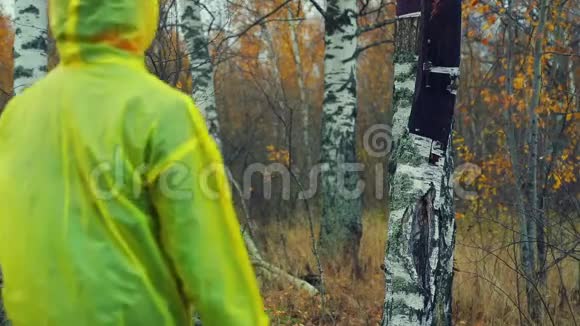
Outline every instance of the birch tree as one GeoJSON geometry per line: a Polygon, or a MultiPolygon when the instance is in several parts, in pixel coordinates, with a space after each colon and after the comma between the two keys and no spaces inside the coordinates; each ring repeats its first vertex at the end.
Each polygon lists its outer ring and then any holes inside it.
{"type": "MultiPolygon", "coordinates": [[[[539,116],[537,110],[540,104],[540,96],[542,88],[542,59],[548,7],[547,0],[540,0],[537,29],[533,39],[534,46],[532,56],[532,95],[528,110],[530,125],[529,131],[523,140],[518,139],[517,129],[512,121],[515,108],[511,104],[504,113],[504,118],[508,125],[506,132],[507,143],[515,184],[514,193],[516,197],[517,214],[519,215],[520,250],[522,270],[525,282],[528,312],[535,323],[541,323],[543,309],[541,296],[546,287],[546,275],[545,268],[547,251],[545,229],[546,225],[545,216],[540,207],[541,198],[538,193],[539,186],[538,182],[539,160],[538,149],[539,127],[539,116]],[[522,146],[530,149],[529,154],[521,151],[522,146]]],[[[516,39],[514,35],[516,30],[511,18],[506,17],[507,39],[507,66],[505,90],[507,95],[514,96],[514,82],[516,71],[515,63],[517,59],[511,45],[516,39]]],[[[516,12],[511,0],[505,5],[508,13],[516,12]]]]}
{"type": "Polygon", "coordinates": [[[398,1],[398,21],[396,27],[395,80],[393,128],[392,133],[395,149],[389,167],[389,182],[390,188],[388,241],[385,258],[386,295],[384,304],[382,325],[451,325],[451,288],[453,276],[453,255],[455,232],[452,179],[453,161],[451,139],[453,113],[456,91],[456,80],[459,70],[461,11],[460,3],[452,0],[444,0],[434,3],[428,0],[423,0],[419,6],[419,1],[398,1]]]}
{"type": "MultiPolygon", "coordinates": [[[[516,130],[514,124],[510,123],[513,107],[510,106],[504,113],[504,117],[508,123],[506,135],[510,156],[512,166],[515,178],[515,185],[516,203],[519,217],[520,231],[520,251],[522,268],[522,272],[528,281],[525,282],[526,286],[526,293],[528,300],[528,309],[535,307],[539,309],[533,281],[534,277],[535,251],[532,245],[532,240],[534,231],[532,221],[530,221],[529,211],[526,206],[526,196],[522,192],[522,183],[525,178],[525,173],[522,165],[516,130]]],[[[512,49],[509,45],[506,52],[508,52],[507,59],[508,60],[506,90],[507,94],[514,94],[513,82],[515,73],[515,56],[512,49]]],[[[513,42],[515,29],[511,21],[508,17],[506,26],[507,30],[507,38],[508,42],[513,42]]],[[[507,8],[511,13],[512,7],[512,1],[508,1],[507,8]]]]}
{"type": "Polygon", "coordinates": [[[196,105],[205,117],[211,135],[219,142],[220,138],[219,133],[219,124],[215,98],[213,65],[212,64],[208,46],[208,31],[205,30],[201,15],[201,5],[199,0],[180,0],[179,8],[179,14],[181,21],[180,28],[187,51],[190,63],[190,69],[193,85],[191,97],[195,99],[196,105]]]}
{"type": "Polygon", "coordinates": [[[543,293],[546,287],[546,274],[544,271],[547,253],[545,231],[545,215],[540,212],[540,199],[538,191],[539,187],[538,173],[539,167],[539,119],[538,110],[540,103],[540,97],[542,89],[542,60],[548,7],[547,0],[539,0],[539,17],[536,34],[534,39],[532,92],[533,92],[529,109],[531,128],[529,138],[529,144],[530,152],[529,159],[528,180],[530,187],[528,195],[531,212],[529,216],[525,221],[527,223],[528,239],[522,239],[522,242],[527,242],[531,244],[529,240],[535,239],[536,243],[535,254],[533,248],[529,248],[528,254],[527,258],[532,260],[523,263],[530,268],[536,268],[538,287],[538,291],[531,285],[529,279],[527,283],[528,309],[534,322],[541,323],[543,310],[541,305],[539,296],[543,293]]]}
{"type": "MultiPolygon", "coordinates": [[[[267,46],[261,50],[263,51],[268,61],[268,66],[272,73],[273,85],[269,88],[273,98],[277,105],[277,107],[273,107],[272,109],[278,112],[273,115],[272,127],[273,138],[276,143],[287,137],[290,138],[291,136],[284,133],[279,133],[280,121],[284,127],[290,122],[283,116],[292,109],[288,105],[282,75],[280,69],[280,59],[279,54],[274,42],[270,28],[266,23],[260,24],[261,30],[261,37],[267,46]]],[[[257,9],[256,12],[260,12],[257,9]]]]}
{"type": "Polygon", "coordinates": [[[355,131],[357,108],[356,56],[357,52],[357,4],[355,0],[328,0],[325,16],[325,42],[326,50],[324,62],[325,71],[324,75],[325,91],[322,118],[321,157],[320,161],[323,165],[322,178],[322,215],[320,240],[322,252],[333,258],[339,252],[357,259],[360,240],[362,235],[361,210],[361,192],[359,188],[359,172],[356,165],[356,144],[355,131]]]}
{"type": "Polygon", "coordinates": [[[298,31],[298,23],[296,22],[297,16],[296,18],[290,7],[287,14],[289,24],[289,29],[292,54],[296,68],[296,79],[297,81],[300,99],[300,110],[302,115],[303,143],[305,155],[303,169],[306,170],[312,165],[311,158],[310,140],[309,129],[310,125],[309,116],[310,113],[308,107],[305,83],[305,76],[303,68],[301,49],[298,31]]]}
{"type": "MultiPolygon", "coordinates": [[[[202,6],[199,0],[180,0],[178,7],[180,20],[179,24],[190,60],[193,88],[192,97],[195,101],[197,106],[205,116],[210,132],[218,144],[221,145],[220,134],[214,88],[214,71],[209,50],[209,33],[205,30],[201,14],[202,6]]],[[[265,261],[247,230],[242,230],[244,240],[254,267],[260,275],[267,279],[275,279],[304,291],[311,295],[317,294],[318,290],[310,284],[285,272],[281,269],[265,261]]],[[[233,177],[230,170],[226,167],[229,178],[235,191],[241,194],[242,190],[233,177]]],[[[245,215],[249,216],[244,203],[242,203],[245,215]]]]}
{"type": "Polygon", "coordinates": [[[46,75],[48,68],[47,42],[48,36],[48,9],[46,0],[14,0],[15,15],[14,24],[15,29],[14,52],[14,91],[17,95],[36,81],[46,75]]]}

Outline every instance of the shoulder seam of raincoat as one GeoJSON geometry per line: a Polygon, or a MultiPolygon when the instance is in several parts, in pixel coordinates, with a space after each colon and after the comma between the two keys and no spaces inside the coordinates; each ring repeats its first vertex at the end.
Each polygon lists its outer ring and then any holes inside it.
{"type": "Polygon", "coordinates": [[[177,163],[177,162],[188,154],[192,152],[198,147],[199,141],[197,138],[194,138],[177,147],[177,148],[160,163],[155,166],[147,173],[146,178],[146,184],[149,185],[153,183],[157,177],[170,167],[173,163],[177,163]]]}

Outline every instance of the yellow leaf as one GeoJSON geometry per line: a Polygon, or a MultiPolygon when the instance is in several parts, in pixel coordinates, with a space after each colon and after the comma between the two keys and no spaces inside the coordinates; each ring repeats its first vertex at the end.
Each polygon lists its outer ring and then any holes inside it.
{"type": "Polygon", "coordinates": [[[514,79],[514,88],[519,90],[524,88],[525,83],[525,79],[522,77],[519,76],[514,79]]]}
{"type": "Polygon", "coordinates": [[[487,22],[491,25],[495,23],[497,19],[496,16],[493,16],[491,15],[487,17],[487,22]]]}
{"type": "Polygon", "coordinates": [[[556,190],[560,189],[560,188],[562,184],[562,182],[559,176],[555,175],[554,176],[555,182],[553,186],[553,189],[556,190]]]}

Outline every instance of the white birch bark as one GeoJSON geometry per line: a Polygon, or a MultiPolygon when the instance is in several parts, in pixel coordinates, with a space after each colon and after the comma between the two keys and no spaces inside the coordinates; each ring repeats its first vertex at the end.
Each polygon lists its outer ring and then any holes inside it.
{"type": "MultiPolygon", "coordinates": [[[[395,69],[395,82],[393,128],[393,138],[396,148],[390,163],[391,180],[389,210],[388,246],[385,260],[386,290],[384,313],[382,325],[429,325],[427,310],[433,305],[434,279],[424,277],[430,274],[436,263],[430,259],[428,264],[418,265],[413,250],[420,250],[420,245],[437,241],[439,235],[435,224],[437,220],[430,214],[422,230],[416,229],[421,209],[433,211],[426,206],[436,202],[440,207],[441,201],[435,199],[441,188],[440,184],[443,177],[443,165],[430,166],[428,162],[432,141],[427,138],[410,134],[407,127],[410,116],[415,85],[417,64],[418,57],[408,54],[396,56],[395,69]],[[420,240],[421,244],[415,244],[416,240],[420,240]]],[[[427,254],[429,258],[436,257],[436,249],[428,245],[427,254]]]]}
{"type": "Polygon", "coordinates": [[[355,0],[328,0],[325,23],[325,41],[326,49],[324,65],[325,94],[323,108],[321,146],[321,162],[324,168],[322,174],[322,216],[320,240],[322,252],[331,256],[340,252],[351,256],[356,259],[362,231],[361,214],[361,192],[359,188],[359,171],[355,171],[356,153],[355,131],[357,108],[356,54],[357,48],[357,5],[355,0]]]}
{"type": "Polygon", "coordinates": [[[453,272],[453,254],[455,231],[455,224],[453,204],[451,134],[445,151],[442,144],[429,138],[410,133],[408,127],[412,109],[416,81],[418,58],[415,54],[416,34],[419,17],[404,18],[397,23],[395,65],[395,81],[393,126],[392,131],[395,150],[389,166],[389,179],[390,188],[388,242],[385,258],[386,295],[381,325],[451,325],[451,288],[453,272]],[[433,162],[433,155],[439,158],[433,162]]]}
{"type": "Polygon", "coordinates": [[[29,87],[36,81],[46,75],[48,68],[47,42],[48,36],[48,9],[46,0],[15,0],[14,5],[14,11],[15,15],[14,24],[15,31],[14,48],[14,93],[19,94],[29,87]]]}
{"type": "Polygon", "coordinates": [[[199,0],[180,0],[178,7],[180,22],[180,30],[185,43],[190,63],[190,71],[192,79],[192,97],[195,101],[196,105],[205,117],[211,135],[221,144],[219,134],[219,124],[216,106],[214,83],[214,72],[208,46],[208,32],[205,30],[201,15],[201,11],[202,7],[199,0]]]}

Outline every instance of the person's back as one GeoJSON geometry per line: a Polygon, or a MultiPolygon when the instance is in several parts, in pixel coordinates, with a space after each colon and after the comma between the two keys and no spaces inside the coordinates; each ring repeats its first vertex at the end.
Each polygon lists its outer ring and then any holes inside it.
{"type": "Polygon", "coordinates": [[[9,317],[15,325],[188,325],[191,321],[190,303],[194,304],[206,325],[266,325],[267,321],[251,267],[234,213],[220,156],[206,129],[204,121],[189,99],[148,74],[143,63],[143,52],[152,39],[156,22],[157,1],[123,0],[51,0],[51,24],[58,43],[62,63],[45,78],[11,101],[0,121],[0,261],[5,277],[4,297],[9,317]]]}

